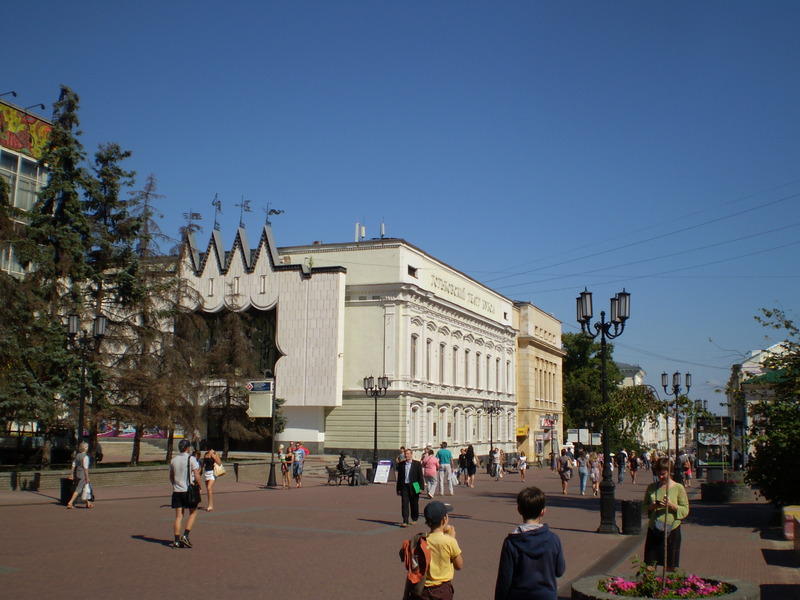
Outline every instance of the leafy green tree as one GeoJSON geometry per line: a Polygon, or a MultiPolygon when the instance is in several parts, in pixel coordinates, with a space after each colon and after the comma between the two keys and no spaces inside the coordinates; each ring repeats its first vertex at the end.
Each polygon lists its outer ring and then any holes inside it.
{"type": "Polygon", "coordinates": [[[607,402],[603,400],[601,389],[601,345],[590,337],[579,333],[567,333],[562,336],[563,346],[566,353],[563,364],[564,392],[564,419],[566,428],[582,428],[588,423],[594,423],[597,428],[608,423],[611,448],[634,448],[639,446],[638,439],[644,424],[653,419],[664,408],[652,390],[644,386],[618,387],[623,378],[613,358],[613,344],[607,344],[606,382],[608,394],[607,402]]]}
{"type": "Polygon", "coordinates": [[[780,331],[786,336],[783,346],[783,351],[772,354],[765,360],[766,374],[761,376],[769,383],[770,393],[750,407],[753,420],[751,437],[754,441],[754,455],[748,464],[746,477],[748,482],[757,487],[766,498],[779,505],[795,504],[800,503],[800,481],[785,469],[788,461],[800,446],[800,330],[793,320],[781,309],[761,309],[761,314],[755,317],[763,326],[780,331]]]}

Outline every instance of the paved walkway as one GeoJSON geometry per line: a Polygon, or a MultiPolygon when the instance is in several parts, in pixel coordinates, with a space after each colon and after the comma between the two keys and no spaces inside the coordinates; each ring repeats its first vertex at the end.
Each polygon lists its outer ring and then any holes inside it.
{"type": "MultiPolygon", "coordinates": [[[[396,554],[403,540],[420,528],[398,529],[399,501],[392,486],[327,487],[321,479],[308,479],[303,489],[263,490],[260,481],[236,481],[229,475],[218,481],[215,512],[200,514],[192,537],[194,549],[170,550],[172,513],[168,485],[99,489],[96,509],[65,511],[52,495],[23,492],[0,492],[0,522],[3,528],[3,542],[0,546],[0,582],[4,596],[84,599],[88,597],[139,598],[175,593],[221,598],[258,597],[389,599],[399,597],[404,572],[396,554]]],[[[777,528],[769,529],[769,506],[756,502],[732,506],[706,506],[694,501],[692,518],[685,524],[682,561],[685,569],[698,573],[733,576],[761,583],[765,600],[800,598],[800,578],[787,542],[777,539],[777,528]]],[[[456,599],[491,599],[502,540],[517,522],[514,499],[522,484],[514,473],[495,483],[482,475],[475,489],[456,488],[453,517],[466,566],[455,578],[456,599]]],[[[629,556],[642,553],[643,538],[593,533],[599,523],[599,500],[574,494],[561,496],[557,476],[547,469],[529,471],[528,482],[542,487],[548,495],[547,521],[563,540],[568,570],[560,581],[562,597],[568,597],[570,581],[589,572],[629,573],[629,556]]],[[[619,499],[641,499],[646,481],[617,487],[619,499]]]]}

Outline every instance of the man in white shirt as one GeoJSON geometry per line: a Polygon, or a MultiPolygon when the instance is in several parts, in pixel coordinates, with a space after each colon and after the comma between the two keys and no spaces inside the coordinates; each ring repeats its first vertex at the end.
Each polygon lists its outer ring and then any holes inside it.
{"type": "Polygon", "coordinates": [[[174,540],[169,547],[176,548],[192,548],[189,536],[195,521],[200,492],[199,482],[201,478],[199,461],[191,454],[191,442],[186,439],[182,439],[179,444],[180,454],[172,459],[170,466],[170,479],[173,489],[171,506],[177,511],[173,529],[174,540]],[[189,496],[189,486],[197,486],[197,501],[193,501],[189,496]],[[185,509],[189,511],[183,534],[181,534],[182,523],[185,509]]]}

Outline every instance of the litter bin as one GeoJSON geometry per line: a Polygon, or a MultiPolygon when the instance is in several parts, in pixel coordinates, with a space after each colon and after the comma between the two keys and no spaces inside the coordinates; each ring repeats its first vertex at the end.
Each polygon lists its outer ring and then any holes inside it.
{"type": "Polygon", "coordinates": [[[60,500],[63,505],[67,505],[72,495],[74,487],[74,481],[68,478],[60,478],[60,500]]]}
{"type": "Polygon", "coordinates": [[[642,509],[642,501],[634,500],[623,500],[621,504],[622,520],[622,534],[627,535],[637,535],[641,533],[642,509]]]}

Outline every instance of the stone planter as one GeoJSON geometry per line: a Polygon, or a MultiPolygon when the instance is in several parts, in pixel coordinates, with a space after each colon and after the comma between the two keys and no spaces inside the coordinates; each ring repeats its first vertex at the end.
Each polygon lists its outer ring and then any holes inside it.
{"type": "MultiPolygon", "coordinates": [[[[579,579],[572,584],[571,600],[648,600],[647,598],[641,597],[622,596],[598,590],[598,583],[610,575],[595,575],[579,579]]],[[[735,591],[719,596],[710,597],[714,600],[760,600],[760,587],[750,582],[732,579],[713,577],[706,578],[715,581],[723,581],[735,587],[735,591]]]]}
{"type": "Polygon", "coordinates": [[[701,499],[703,502],[722,503],[726,503],[749,500],[752,496],[752,493],[749,487],[740,483],[718,483],[712,484],[704,482],[701,486],[701,499]]]}

